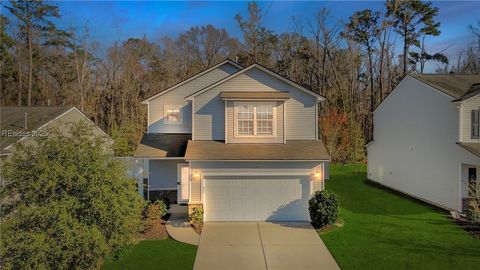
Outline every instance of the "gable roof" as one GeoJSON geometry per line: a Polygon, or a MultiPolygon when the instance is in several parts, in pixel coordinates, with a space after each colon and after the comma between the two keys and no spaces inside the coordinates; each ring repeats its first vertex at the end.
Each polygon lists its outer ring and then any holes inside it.
{"type": "MultiPolygon", "coordinates": [[[[77,111],[89,121],[93,123],[87,116],[74,106],[55,106],[51,107],[43,106],[2,106],[0,109],[0,126],[2,133],[0,139],[1,154],[6,154],[10,153],[5,149],[25,137],[4,136],[3,132],[14,131],[35,131],[56,119],[73,110],[77,111]],[[27,126],[25,130],[25,116],[27,116],[27,126]]],[[[105,132],[96,126],[107,138],[110,138],[105,132]]]]}
{"type": "Polygon", "coordinates": [[[473,85],[480,84],[480,75],[450,74],[420,74],[416,75],[408,75],[440,91],[456,99],[456,100],[460,99],[471,90],[473,85]]]}
{"type": "Polygon", "coordinates": [[[188,141],[191,140],[191,134],[161,133],[147,133],[143,135],[143,136],[133,156],[136,158],[175,158],[184,156],[188,141]]]}
{"type": "Polygon", "coordinates": [[[189,82],[209,72],[226,64],[230,64],[240,69],[240,70],[244,68],[238,64],[230,59],[227,59],[217,64],[198,73],[190,77],[189,78],[171,86],[147,98],[140,103],[145,104],[146,104],[151,100],[156,98],[161,95],[165,94],[189,82]]]}
{"type": "Polygon", "coordinates": [[[317,98],[317,101],[325,100],[325,98],[309,89],[306,88],[293,81],[286,78],[263,66],[255,63],[229,76],[225,77],[225,78],[214,83],[184,98],[188,100],[193,100],[194,97],[203,93],[238,76],[245,73],[250,70],[256,68],[270,75],[275,77],[288,84],[304,92],[317,98]]]}
{"type": "MultiPolygon", "coordinates": [[[[28,107],[17,106],[13,107],[1,107],[1,130],[6,131],[10,130],[14,131],[25,130],[25,115],[27,115],[27,131],[32,131],[37,129],[72,109],[74,106],[62,107],[28,107]]],[[[1,135],[1,148],[2,150],[15,142],[20,138],[11,136],[5,136],[1,135]]]]}

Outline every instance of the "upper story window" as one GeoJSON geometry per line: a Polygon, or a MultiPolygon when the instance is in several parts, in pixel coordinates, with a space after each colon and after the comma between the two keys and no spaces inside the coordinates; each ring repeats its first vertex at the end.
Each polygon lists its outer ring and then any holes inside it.
{"type": "Polygon", "coordinates": [[[471,113],[471,138],[474,139],[479,139],[479,130],[480,124],[479,126],[480,118],[480,110],[472,110],[471,113]]]}
{"type": "Polygon", "coordinates": [[[182,124],[183,122],[180,106],[165,106],[164,109],[164,115],[165,123],[168,124],[182,124]]]}
{"type": "Polygon", "coordinates": [[[252,103],[237,102],[235,105],[236,111],[235,120],[236,118],[236,136],[275,136],[275,104],[273,103],[260,102],[252,103]]]}

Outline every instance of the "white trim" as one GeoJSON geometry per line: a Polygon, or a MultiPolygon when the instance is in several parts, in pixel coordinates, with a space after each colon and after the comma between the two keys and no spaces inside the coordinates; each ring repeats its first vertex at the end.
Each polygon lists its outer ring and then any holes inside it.
{"type": "Polygon", "coordinates": [[[150,102],[147,102],[147,133],[150,133],[150,102]]]}
{"type": "Polygon", "coordinates": [[[312,171],[311,169],[252,169],[203,169],[201,174],[207,177],[210,176],[280,176],[278,175],[285,176],[290,176],[311,175],[312,171]]]}
{"type": "MultiPolygon", "coordinates": [[[[39,130],[45,127],[51,123],[52,122],[62,117],[73,110],[75,110],[79,113],[85,118],[87,119],[87,121],[94,125],[94,127],[98,129],[102,133],[105,135],[110,142],[113,142],[113,139],[106,133],[100,128],[82,112],[74,106],[73,107],[62,113],[51,120],[42,125],[36,129],[34,130],[39,130]]],[[[14,145],[30,137],[28,136],[23,136],[15,142],[9,145],[2,150],[7,150],[13,146],[14,145]]]]}
{"type": "Polygon", "coordinates": [[[278,104],[275,102],[263,102],[260,101],[256,102],[234,102],[234,118],[233,116],[234,123],[234,127],[233,136],[240,138],[273,138],[277,137],[277,108],[278,104]],[[253,114],[253,128],[254,134],[250,135],[238,134],[238,107],[242,105],[253,106],[254,109],[253,114]],[[263,134],[257,135],[257,107],[263,105],[272,105],[272,134],[263,134]]]}
{"type": "MultiPolygon", "coordinates": [[[[228,120],[227,118],[228,114],[227,109],[228,105],[227,102],[229,101],[225,100],[224,103],[224,138],[225,144],[228,144],[228,130],[227,125],[228,120]]],[[[232,118],[233,120],[233,117],[232,118]]]]}
{"type": "Polygon", "coordinates": [[[319,113],[318,108],[318,103],[316,103],[315,106],[315,115],[316,113],[315,120],[315,130],[316,128],[315,135],[317,142],[319,138],[319,130],[318,119],[319,121],[318,116],[319,113]]]}
{"type": "Polygon", "coordinates": [[[305,88],[292,81],[285,78],[277,73],[273,72],[262,66],[257,64],[252,64],[250,66],[230,75],[219,81],[196,92],[184,98],[188,100],[192,100],[196,96],[201,94],[208,90],[236,77],[254,68],[257,68],[273,76],[294,87],[308,94],[317,98],[317,101],[321,101],[326,100],[324,97],[305,88]]]}
{"type": "Polygon", "coordinates": [[[183,125],[183,113],[181,109],[184,106],[182,105],[164,105],[163,112],[163,117],[165,125],[183,125]],[[168,121],[167,118],[167,112],[169,109],[178,110],[178,115],[179,113],[178,120],[179,121],[168,121]]]}
{"type": "Polygon", "coordinates": [[[242,71],[243,67],[232,61],[228,59],[224,61],[201,72],[181,82],[174,85],[169,88],[146,99],[141,102],[141,104],[145,104],[152,100],[177,88],[201,76],[223,65],[228,63],[240,69],[242,71]]]}
{"type": "Polygon", "coordinates": [[[192,99],[191,103],[192,109],[192,118],[191,123],[192,141],[196,140],[194,138],[194,133],[195,127],[194,129],[195,125],[194,127],[195,119],[194,121],[195,111],[194,102],[192,99]]]}
{"type": "Polygon", "coordinates": [[[463,108],[462,104],[461,102],[458,106],[459,118],[459,137],[458,141],[460,142],[463,141],[463,120],[462,122],[463,108]]]}
{"type": "Polygon", "coordinates": [[[286,122],[287,124],[286,117],[286,111],[287,103],[285,100],[283,103],[283,144],[286,144],[286,122]]]}

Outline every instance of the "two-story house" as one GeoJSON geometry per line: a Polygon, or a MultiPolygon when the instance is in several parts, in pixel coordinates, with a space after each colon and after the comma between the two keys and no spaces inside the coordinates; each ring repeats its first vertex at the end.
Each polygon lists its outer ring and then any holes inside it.
{"type": "Polygon", "coordinates": [[[479,114],[480,106],[480,75],[455,75],[416,75],[406,76],[374,112],[374,139],[367,145],[368,157],[368,178],[381,184],[446,209],[462,212],[468,193],[469,184],[477,183],[480,166],[479,114]]]}
{"type": "Polygon", "coordinates": [[[145,192],[151,199],[165,197],[191,207],[204,207],[204,221],[246,221],[269,220],[294,221],[309,220],[308,201],[314,191],[323,189],[324,180],[328,178],[329,155],[318,136],[318,104],[323,97],[257,64],[245,68],[230,60],[226,60],[184,81],[148,98],[141,103],[148,105],[148,127],[133,157],[143,160],[145,192]]]}

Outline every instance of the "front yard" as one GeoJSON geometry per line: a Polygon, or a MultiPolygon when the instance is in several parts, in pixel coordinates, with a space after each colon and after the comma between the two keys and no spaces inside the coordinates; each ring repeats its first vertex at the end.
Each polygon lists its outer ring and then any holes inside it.
{"type": "Polygon", "coordinates": [[[326,188],[337,194],[340,202],[340,216],[344,223],[343,227],[320,235],[342,269],[476,269],[480,264],[480,240],[472,237],[448,218],[448,213],[420,203],[365,183],[366,175],[366,167],[359,165],[349,166],[331,166],[331,180],[327,182],[326,188]]]}
{"type": "Polygon", "coordinates": [[[158,269],[192,269],[194,263],[197,247],[192,245],[181,243],[167,238],[164,240],[145,240],[125,249],[118,260],[107,262],[103,267],[104,270],[115,270],[158,269]]]}

